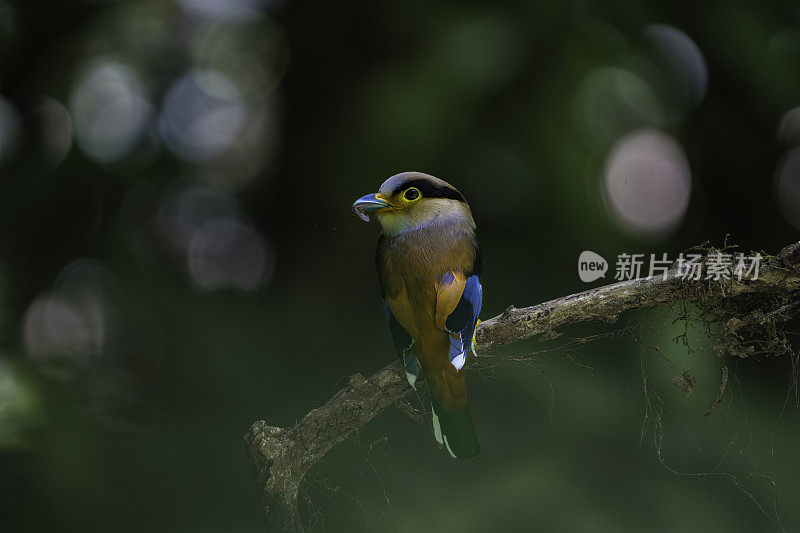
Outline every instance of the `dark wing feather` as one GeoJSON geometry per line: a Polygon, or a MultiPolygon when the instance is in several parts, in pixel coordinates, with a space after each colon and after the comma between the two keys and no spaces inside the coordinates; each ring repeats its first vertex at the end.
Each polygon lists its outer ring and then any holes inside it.
{"type": "Polygon", "coordinates": [[[379,238],[376,253],[376,263],[381,289],[381,296],[383,300],[384,313],[389,327],[395,350],[397,354],[404,366],[409,383],[414,386],[415,382],[419,375],[419,368],[413,352],[411,348],[414,342],[412,337],[399,322],[391,310],[385,299],[387,298],[386,289],[386,238],[382,233],[379,238]]]}
{"type": "Polygon", "coordinates": [[[447,319],[445,324],[448,332],[459,336],[458,340],[451,337],[451,359],[462,353],[465,354],[470,348],[477,320],[482,304],[482,288],[480,276],[472,274],[467,280],[459,303],[447,319]],[[459,350],[454,353],[454,349],[459,350]]]}
{"type": "Polygon", "coordinates": [[[410,384],[413,386],[419,375],[419,369],[415,357],[411,348],[413,344],[413,339],[397,320],[386,302],[383,302],[384,311],[391,335],[396,353],[403,364],[410,384]]]}

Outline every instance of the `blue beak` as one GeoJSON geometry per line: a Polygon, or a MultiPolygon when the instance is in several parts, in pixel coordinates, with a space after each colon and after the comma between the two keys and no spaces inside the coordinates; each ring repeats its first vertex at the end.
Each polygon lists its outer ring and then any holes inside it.
{"type": "Polygon", "coordinates": [[[368,213],[380,210],[392,206],[386,201],[377,197],[375,193],[364,196],[355,201],[353,205],[353,209],[360,217],[366,221],[370,220],[369,219],[368,213]]]}
{"type": "Polygon", "coordinates": [[[382,199],[376,197],[376,194],[368,194],[355,201],[353,205],[353,209],[363,212],[370,212],[382,209],[392,205],[382,199]]]}

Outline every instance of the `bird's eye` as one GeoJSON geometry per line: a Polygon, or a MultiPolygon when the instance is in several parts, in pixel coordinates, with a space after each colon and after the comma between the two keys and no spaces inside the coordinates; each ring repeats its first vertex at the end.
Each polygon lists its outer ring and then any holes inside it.
{"type": "Polygon", "coordinates": [[[420,192],[417,188],[413,187],[411,187],[404,192],[404,199],[408,201],[412,201],[417,200],[420,196],[420,192]]]}

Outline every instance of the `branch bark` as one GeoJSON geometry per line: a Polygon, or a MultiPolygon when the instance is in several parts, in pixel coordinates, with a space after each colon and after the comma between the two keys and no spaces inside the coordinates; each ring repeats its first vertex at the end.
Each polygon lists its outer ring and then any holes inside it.
{"type": "MultiPolygon", "coordinates": [[[[575,324],[589,322],[613,323],[626,311],[647,308],[679,301],[711,301],[717,308],[748,295],[767,300],[780,297],[791,305],[800,300],[800,242],[785,247],[777,256],[768,258],[761,265],[758,279],[728,280],[687,280],[673,267],[667,275],[619,282],[524,308],[509,307],[502,314],[478,324],[476,352],[486,356],[491,350],[516,341],[537,337],[542,341],[558,336],[556,329],[575,324]]],[[[245,436],[246,449],[257,480],[270,526],[275,530],[297,530],[297,497],[300,484],[306,472],[336,444],[343,441],[355,430],[363,426],[384,409],[412,392],[400,363],[396,361],[366,378],[358,373],[351,376],[347,385],[322,406],[309,412],[291,428],[271,427],[262,420],[255,422],[245,436]]],[[[781,310],[770,315],[785,320],[787,315],[781,310]]],[[[719,312],[724,319],[732,316],[729,310],[719,312]]]]}

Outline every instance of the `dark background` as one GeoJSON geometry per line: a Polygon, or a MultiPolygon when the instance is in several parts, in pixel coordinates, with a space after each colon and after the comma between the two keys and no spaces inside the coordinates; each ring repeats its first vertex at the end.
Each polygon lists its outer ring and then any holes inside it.
{"type": "MultiPolygon", "coordinates": [[[[705,241],[773,253],[797,238],[800,216],[800,15],[796,2],[558,2],[498,3],[225,1],[203,0],[123,2],[0,2],[0,520],[4,531],[260,531],[266,527],[241,437],[255,419],[286,427],[327,399],[355,372],[368,373],[394,360],[382,313],[373,261],[377,228],[360,222],[349,210],[352,202],[398,171],[420,170],[450,181],[467,196],[478,224],[485,261],[483,318],[612,281],[617,253],[676,253],[705,241]],[[577,255],[585,249],[602,254],[612,265],[605,279],[586,286],[576,275],[577,255]]],[[[301,500],[304,523],[323,530],[762,531],[796,530],[800,523],[800,420],[788,355],[727,361],[733,374],[722,403],[710,418],[702,417],[717,389],[719,362],[701,325],[689,324],[691,351],[672,339],[685,331],[672,308],[627,317],[614,326],[576,328],[552,343],[510,345],[506,356],[561,346],[574,336],[632,328],[628,334],[564,348],[527,364],[506,365],[470,376],[470,399],[483,450],[477,461],[453,462],[436,447],[429,430],[392,408],[331,452],[308,476],[301,500]],[[671,381],[686,368],[698,381],[687,400],[671,381]],[[646,360],[650,401],[642,393],[640,356],[646,360]]]]}

